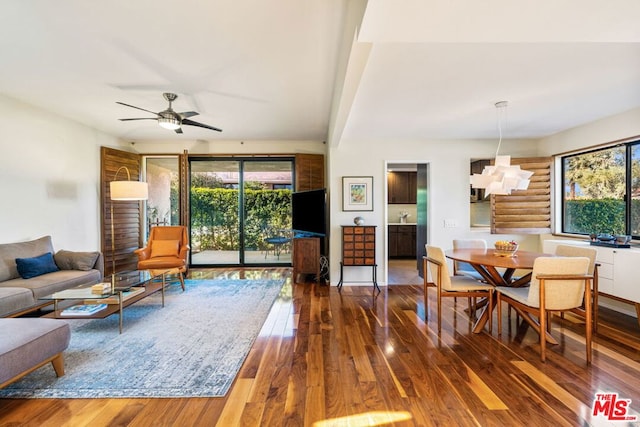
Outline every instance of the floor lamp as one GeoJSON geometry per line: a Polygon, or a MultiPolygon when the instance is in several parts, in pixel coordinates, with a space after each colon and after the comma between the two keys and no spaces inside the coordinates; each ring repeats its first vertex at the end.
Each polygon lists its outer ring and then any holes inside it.
{"type": "MultiPolygon", "coordinates": [[[[115,173],[114,180],[110,182],[110,201],[139,201],[148,199],[148,185],[146,182],[136,181],[132,181],[129,170],[125,166],[121,166],[115,173]],[[127,181],[117,181],[118,173],[122,170],[126,171],[127,177],[127,181]]],[[[110,207],[111,231],[112,267],[112,276],[111,281],[112,293],[115,289],[115,245],[114,212],[113,202],[110,207]]]]}

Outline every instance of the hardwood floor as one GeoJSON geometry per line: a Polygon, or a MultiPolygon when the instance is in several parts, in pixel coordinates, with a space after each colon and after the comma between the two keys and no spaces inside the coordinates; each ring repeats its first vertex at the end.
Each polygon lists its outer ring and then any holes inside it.
{"type": "MultiPolygon", "coordinates": [[[[375,296],[370,287],[344,287],[341,294],[335,288],[310,282],[292,285],[290,279],[276,303],[228,395],[223,398],[159,399],[0,399],[0,426],[261,426],[428,426],[432,425],[567,426],[598,424],[591,418],[593,397],[597,391],[618,393],[620,398],[630,399],[635,415],[640,407],[640,332],[636,321],[603,309],[599,333],[595,338],[592,366],[586,367],[582,323],[577,317],[554,318],[552,332],[561,344],[548,348],[547,363],[540,362],[536,335],[531,330],[515,327],[515,315],[509,324],[505,314],[503,336],[486,332],[473,334],[465,311],[466,301],[444,301],[442,334],[438,337],[434,299],[424,305],[422,287],[417,285],[390,286],[375,296]]],[[[290,269],[216,270],[190,270],[191,277],[259,277],[290,274],[290,269]]]]}

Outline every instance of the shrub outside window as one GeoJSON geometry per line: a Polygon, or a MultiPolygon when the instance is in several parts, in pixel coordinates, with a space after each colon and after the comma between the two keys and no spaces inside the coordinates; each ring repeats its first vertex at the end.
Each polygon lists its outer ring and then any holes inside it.
{"type": "Polygon", "coordinates": [[[609,233],[615,235],[629,234],[640,239],[640,141],[562,157],[562,177],[563,201],[562,232],[574,234],[609,233]]]}

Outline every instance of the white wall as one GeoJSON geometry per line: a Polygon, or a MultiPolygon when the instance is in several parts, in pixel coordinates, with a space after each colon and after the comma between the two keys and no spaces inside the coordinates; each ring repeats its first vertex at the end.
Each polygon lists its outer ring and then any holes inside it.
{"type": "Polygon", "coordinates": [[[180,154],[187,149],[189,154],[267,154],[287,154],[291,155],[296,153],[313,154],[326,154],[326,144],[321,141],[230,141],[183,140],[179,141],[143,141],[135,142],[131,147],[132,150],[144,154],[180,154]]]}
{"type": "MultiPolygon", "coordinates": [[[[385,226],[386,184],[386,162],[401,163],[408,162],[429,164],[428,216],[429,220],[427,239],[429,243],[450,249],[453,238],[475,237],[484,238],[491,243],[499,239],[513,238],[519,241],[524,249],[538,249],[538,236],[491,235],[488,230],[471,230],[470,223],[469,184],[470,163],[471,159],[495,157],[496,141],[474,140],[455,141],[447,140],[442,141],[425,141],[374,143],[367,141],[342,143],[337,147],[330,148],[329,181],[328,180],[331,211],[330,248],[331,283],[336,284],[339,279],[339,264],[341,260],[341,225],[352,225],[354,216],[363,216],[366,225],[377,225],[377,246],[376,261],[378,265],[378,280],[382,285],[386,280],[387,239],[385,226]],[[343,176],[373,176],[374,193],[373,198],[374,210],[370,212],[345,212],[341,210],[343,176]],[[444,219],[453,220],[457,226],[453,228],[444,228],[444,219]]],[[[532,141],[503,141],[500,153],[515,156],[538,156],[536,143],[532,141]]],[[[344,269],[344,284],[371,284],[371,269],[349,267],[344,269]]]]}
{"type": "Polygon", "coordinates": [[[4,96],[0,96],[0,198],[2,205],[0,212],[0,243],[16,242],[51,235],[53,239],[54,249],[83,250],[98,250],[100,246],[99,237],[100,218],[99,213],[100,145],[118,146],[117,139],[73,121],[4,96]]]}
{"type": "Polygon", "coordinates": [[[583,148],[612,142],[640,136],[640,107],[617,115],[605,118],[544,138],[539,141],[539,148],[541,155],[552,155],[583,148]]]}

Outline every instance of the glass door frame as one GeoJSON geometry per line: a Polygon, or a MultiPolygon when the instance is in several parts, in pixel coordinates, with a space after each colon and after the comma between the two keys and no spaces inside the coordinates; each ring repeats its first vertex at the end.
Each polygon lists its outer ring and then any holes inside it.
{"type": "Polygon", "coordinates": [[[192,208],[191,180],[192,168],[193,162],[205,161],[214,162],[219,161],[234,162],[238,162],[238,234],[239,238],[238,242],[238,264],[229,263],[225,264],[211,263],[193,264],[193,254],[191,250],[188,258],[189,266],[194,268],[227,267],[237,267],[250,266],[254,267],[271,266],[280,266],[284,267],[291,266],[291,263],[274,263],[268,262],[247,264],[245,254],[245,197],[244,184],[245,180],[244,171],[245,162],[255,163],[275,161],[289,162],[291,166],[291,181],[292,193],[295,188],[295,156],[287,155],[247,156],[225,156],[189,155],[187,160],[188,166],[187,180],[186,187],[188,191],[188,206],[189,218],[187,226],[189,233],[189,240],[192,236],[191,217],[193,213],[192,208]]]}

